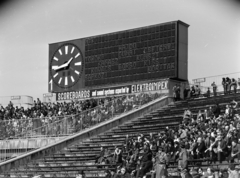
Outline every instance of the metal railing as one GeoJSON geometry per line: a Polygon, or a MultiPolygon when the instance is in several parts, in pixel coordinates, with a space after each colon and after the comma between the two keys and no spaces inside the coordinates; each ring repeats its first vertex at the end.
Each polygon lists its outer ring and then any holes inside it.
{"type": "MultiPolygon", "coordinates": [[[[115,99],[110,102],[106,102],[103,104],[91,109],[85,111],[81,113],[76,115],[72,115],[56,117],[46,117],[41,119],[32,119],[31,121],[27,122],[29,126],[24,129],[16,128],[12,130],[16,130],[21,132],[14,132],[10,135],[12,139],[19,139],[26,140],[34,138],[43,138],[58,137],[65,138],[70,135],[81,132],[108,120],[112,119],[115,117],[133,110],[142,106],[165,95],[157,92],[155,93],[143,93],[130,95],[126,95],[115,99]],[[33,126],[35,122],[41,122],[42,126],[35,128],[33,126]]],[[[6,145],[0,151],[1,152],[7,153],[11,152],[11,154],[4,154],[0,157],[0,161],[4,161],[11,158],[11,157],[20,155],[25,153],[33,148],[28,147],[28,143],[26,148],[20,150],[11,148],[6,145]]],[[[10,138],[6,138],[8,139],[2,140],[2,143],[9,142],[10,138]]]]}
{"type": "MultiPolygon", "coordinates": [[[[211,90],[212,88],[212,86],[211,86],[214,81],[217,86],[217,91],[220,92],[224,91],[222,83],[222,78],[226,78],[227,77],[232,80],[234,78],[238,84],[238,88],[240,88],[240,72],[234,72],[236,73],[232,73],[220,75],[205,77],[201,78],[193,79],[194,84],[197,85],[208,87],[210,87],[211,90]]],[[[232,91],[232,88],[231,89],[232,91]]]]}

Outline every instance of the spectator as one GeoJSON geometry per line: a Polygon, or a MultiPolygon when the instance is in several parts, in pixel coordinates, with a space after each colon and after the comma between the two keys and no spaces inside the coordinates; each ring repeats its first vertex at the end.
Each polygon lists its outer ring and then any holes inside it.
{"type": "Polygon", "coordinates": [[[120,174],[117,174],[115,178],[131,178],[131,175],[127,172],[125,167],[122,167],[120,171],[120,174]]]}
{"type": "Polygon", "coordinates": [[[176,90],[176,97],[177,101],[180,101],[181,100],[180,93],[181,95],[181,90],[180,85],[177,85],[176,90]]]}
{"type": "Polygon", "coordinates": [[[113,163],[116,163],[118,165],[122,165],[122,160],[123,162],[122,157],[122,150],[117,147],[115,147],[115,150],[113,156],[113,163]]]}
{"type": "Polygon", "coordinates": [[[147,146],[144,147],[144,152],[140,159],[141,163],[140,169],[139,172],[139,177],[143,177],[146,173],[150,171],[153,165],[152,160],[151,162],[152,158],[152,154],[149,147],[147,146]]]}
{"type": "Polygon", "coordinates": [[[239,172],[235,169],[235,165],[234,164],[230,164],[228,170],[229,178],[239,178],[240,176],[239,177],[239,172]]]}
{"type": "Polygon", "coordinates": [[[210,163],[215,162],[217,157],[216,152],[216,148],[212,147],[214,146],[216,142],[213,136],[212,138],[210,135],[209,139],[210,143],[209,141],[209,147],[205,150],[206,156],[206,157],[210,158],[210,163]]]}
{"type": "Polygon", "coordinates": [[[209,86],[205,95],[208,99],[209,98],[211,94],[209,86]]]}
{"type": "Polygon", "coordinates": [[[184,123],[188,123],[191,118],[192,118],[192,114],[188,106],[188,109],[184,111],[183,117],[184,123]]]}
{"type": "MultiPolygon", "coordinates": [[[[230,88],[233,88],[233,92],[236,94],[237,93],[237,83],[236,80],[233,77],[231,82],[231,85],[230,88]]],[[[230,90],[231,90],[231,89],[230,90]]]]}
{"type": "Polygon", "coordinates": [[[189,95],[190,90],[188,86],[186,86],[184,90],[184,99],[186,99],[190,96],[189,95]]]}
{"type": "Polygon", "coordinates": [[[195,97],[195,90],[194,86],[191,87],[190,95],[191,99],[193,97],[195,97]]]}
{"type": "Polygon", "coordinates": [[[204,176],[204,174],[203,169],[199,167],[198,169],[198,173],[200,177],[204,176]]]}
{"type": "Polygon", "coordinates": [[[106,173],[106,178],[115,178],[116,176],[115,172],[112,170],[107,170],[106,173]]]}
{"type": "Polygon", "coordinates": [[[224,78],[222,78],[222,83],[224,94],[226,94],[227,89],[226,84],[227,86],[226,82],[226,79],[224,78]]]}
{"type": "Polygon", "coordinates": [[[217,96],[217,86],[214,81],[211,85],[213,88],[213,95],[216,96],[217,96]]]}
{"type": "Polygon", "coordinates": [[[173,91],[173,95],[174,101],[177,101],[177,86],[175,84],[172,90],[173,91]]]}
{"type": "Polygon", "coordinates": [[[231,149],[231,153],[229,157],[229,160],[231,163],[236,162],[234,163],[239,163],[240,154],[239,156],[240,150],[240,144],[239,146],[238,141],[237,139],[233,139],[232,142],[231,149]]]}
{"type": "Polygon", "coordinates": [[[166,166],[168,163],[168,158],[166,153],[164,152],[163,147],[159,147],[158,152],[156,155],[155,160],[156,167],[155,165],[156,178],[162,178],[162,176],[166,176],[167,175],[166,170],[166,166]]]}
{"type": "Polygon", "coordinates": [[[197,84],[195,87],[195,96],[198,97],[200,96],[201,92],[200,88],[197,84]]]}
{"type": "Polygon", "coordinates": [[[214,178],[215,176],[213,170],[209,167],[208,166],[206,173],[204,173],[203,177],[206,178],[214,178]]]}
{"type": "Polygon", "coordinates": [[[104,151],[103,147],[100,148],[100,153],[97,155],[95,159],[95,163],[100,163],[104,157],[104,155],[105,149],[104,151]]]}
{"type": "Polygon", "coordinates": [[[181,150],[179,154],[179,156],[178,167],[181,173],[181,177],[184,178],[186,178],[188,175],[188,161],[187,150],[185,148],[185,143],[183,142],[181,142],[181,150]]]}
{"type": "Polygon", "coordinates": [[[226,93],[229,94],[230,94],[231,88],[231,79],[227,77],[226,78],[226,93]]]}
{"type": "Polygon", "coordinates": [[[205,143],[203,141],[201,137],[200,136],[197,140],[197,143],[195,147],[195,156],[196,154],[195,158],[199,159],[203,158],[205,149],[207,149],[205,147],[205,143]]]}
{"type": "Polygon", "coordinates": [[[238,85],[240,89],[240,78],[238,78],[238,85]]]}
{"type": "Polygon", "coordinates": [[[220,163],[222,163],[223,159],[224,157],[225,159],[226,151],[225,153],[226,149],[226,143],[224,139],[223,141],[223,138],[222,133],[219,132],[217,136],[218,136],[217,139],[217,140],[213,146],[213,147],[217,149],[215,149],[217,154],[217,158],[220,163]]]}
{"type": "Polygon", "coordinates": [[[78,171],[80,172],[76,175],[76,178],[85,178],[85,174],[83,170],[82,171],[78,171]]]}
{"type": "Polygon", "coordinates": [[[216,104],[213,114],[214,114],[215,118],[218,118],[221,113],[221,107],[220,109],[219,104],[216,104]]]}

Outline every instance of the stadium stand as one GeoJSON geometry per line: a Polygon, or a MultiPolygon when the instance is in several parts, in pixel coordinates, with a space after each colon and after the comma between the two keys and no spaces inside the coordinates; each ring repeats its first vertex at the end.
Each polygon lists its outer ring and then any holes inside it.
{"type": "Polygon", "coordinates": [[[201,170],[207,169],[209,175],[222,173],[222,175],[229,174],[235,170],[234,164],[238,159],[239,147],[238,143],[240,126],[240,121],[238,105],[240,98],[240,94],[223,95],[207,98],[200,98],[189,100],[176,102],[141,117],[137,119],[123,124],[104,133],[70,146],[65,147],[62,151],[41,158],[1,174],[1,177],[75,177],[136,177],[153,176],[155,171],[164,175],[168,171],[168,175],[174,176],[179,175],[179,168],[181,174],[186,174],[188,168],[192,168],[190,173],[196,175],[201,174],[201,170]],[[233,162],[228,173],[223,169],[228,167],[228,162],[233,162]],[[186,159],[183,155],[188,152],[189,157],[186,159]],[[176,166],[178,161],[180,167],[176,166]],[[197,170],[199,166],[203,168],[197,170]],[[215,170],[211,170],[213,166],[215,170]]]}
{"type": "Polygon", "coordinates": [[[132,109],[133,108],[144,104],[161,96],[160,94],[156,93],[151,94],[149,93],[147,94],[141,93],[139,94],[129,95],[118,97],[108,97],[100,99],[95,99],[79,101],[73,101],[69,103],[64,102],[62,103],[43,103],[38,99],[34,101],[34,105],[31,109],[29,108],[25,109],[22,107],[20,108],[12,106],[14,105],[10,102],[6,108],[2,107],[0,111],[0,135],[0,139],[15,138],[31,136],[62,136],[68,135],[90,127],[90,126],[108,119],[114,115],[117,115],[132,109]],[[64,119],[67,119],[66,123],[62,123],[64,119]],[[64,128],[64,126],[71,127],[68,129],[64,128]]]}

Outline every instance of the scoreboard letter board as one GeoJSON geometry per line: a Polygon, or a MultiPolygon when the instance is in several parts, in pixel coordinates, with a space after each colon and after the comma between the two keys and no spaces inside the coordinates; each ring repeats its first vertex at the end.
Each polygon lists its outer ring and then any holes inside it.
{"type": "Polygon", "coordinates": [[[167,78],[173,78],[177,76],[177,29],[177,22],[171,22],[169,23],[156,25],[147,27],[107,34],[89,38],[86,38],[85,47],[85,86],[105,85],[109,84],[122,83],[143,80],[167,78]]]}

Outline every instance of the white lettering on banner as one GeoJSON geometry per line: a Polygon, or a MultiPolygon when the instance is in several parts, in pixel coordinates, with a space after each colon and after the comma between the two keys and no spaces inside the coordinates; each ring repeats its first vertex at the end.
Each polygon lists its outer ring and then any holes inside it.
{"type": "Polygon", "coordinates": [[[109,89],[111,88],[107,89],[97,90],[90,92],[93,94],[90,96],[94,97],[103,96],[111,95],[124,94],[129,94],[130,92],[129,87],[120,87],[122,88],[109,89]]]}
{"type": "Polygon", "coordinates": [[[142,84],[132,85],[132,93],[136,93],[148,91],[154,91],[167,89],[167,85],[168,81],[161,81],[159,82],[146,83],[142,84]]]}
{"type": "Polygon", "coordinates": [[[79,99],[90,98],[90,90],[85,90],[87,91],[83,90],[85,91],[70,92],[58,93],[57,98],[58,101],[63,100],[70,100],[79,99]]]}
{"type": "Polygon", "coordinates": [[[100,91],[97,91],[97,96],[103,96],[104,94],[104,90],[100,91]]]}

